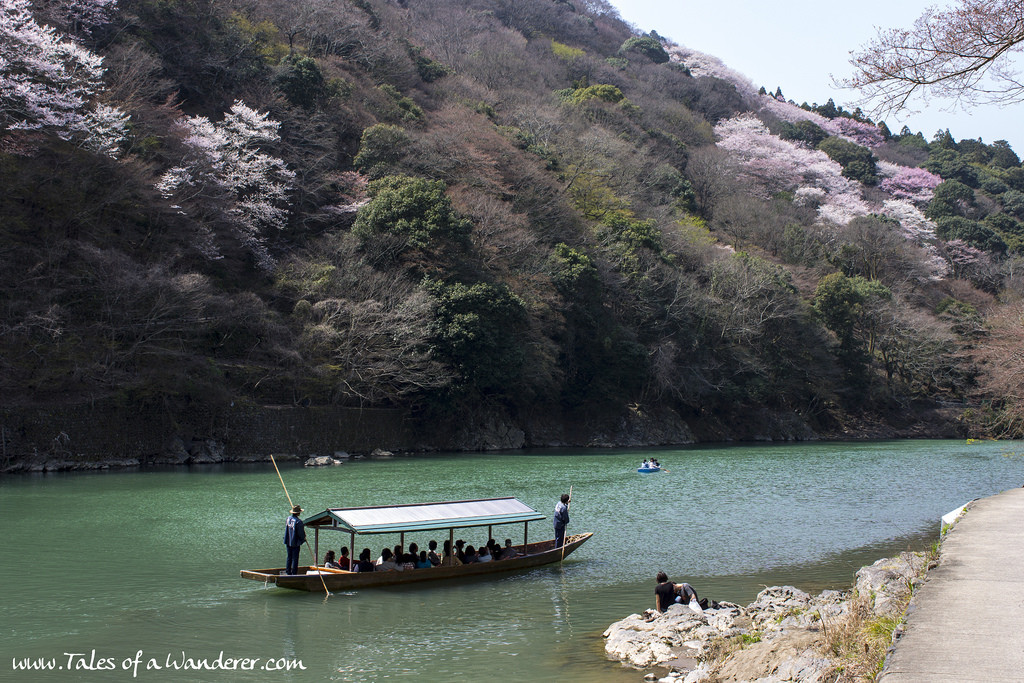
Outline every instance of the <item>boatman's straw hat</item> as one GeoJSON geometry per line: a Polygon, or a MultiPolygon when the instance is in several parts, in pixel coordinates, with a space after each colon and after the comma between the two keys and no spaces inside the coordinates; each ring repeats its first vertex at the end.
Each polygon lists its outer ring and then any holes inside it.
{"type": "Polygon", "coordinates": [[[303,512],[303,510],[300,505],[296,505],[292,507],[291,512],[293,514],[299,514],[303,512]]]}

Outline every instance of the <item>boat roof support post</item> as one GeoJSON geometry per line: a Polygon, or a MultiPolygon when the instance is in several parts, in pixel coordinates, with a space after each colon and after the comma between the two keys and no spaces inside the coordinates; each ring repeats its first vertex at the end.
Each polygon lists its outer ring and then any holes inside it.
{"type": "Polygon", "coordinates": [[[524,554],[528,552],[528,526],[529,522],[524,522],[524,531],[523,538],[524,554]]]}
{"type": "Polygon", "coordinates": [[[449,552],[453,557],[455,556],[454,535],[454,528],[449,528],[449,552]]]}
{"type": "Polygon", "coordinates": [[[350,571],[357,556],[357,551],[355,545],[355,535],[354,531],[350,533],[350,571]]]}
{"type": "Polygon", "coordinates": [[[319,527],[315,527],[314,542],[314,565],[319,565],[319,527]]]}

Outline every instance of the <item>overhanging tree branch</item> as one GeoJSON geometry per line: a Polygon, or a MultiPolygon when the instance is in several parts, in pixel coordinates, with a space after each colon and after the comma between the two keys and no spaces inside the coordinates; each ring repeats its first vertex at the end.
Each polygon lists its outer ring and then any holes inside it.
{"type": "Polygon", "coordinates": [[[930,8],[916,21],[912,29],[879,29],[877,37],[860,51],[852,52],[850,62],[855,68],[854,76],[837,83],[842,86],[861,90],[869,102],[875,102],[875,112],[885,114],[897,112],[907,107],[909,101],[914,94],[944,97],[964,105],[1016,103],[1024,99],[1024,83],[1012,62],[1013,54],[1024,50],[1024,0],[961,0],[957,6],[940,11],[930,8]]]}

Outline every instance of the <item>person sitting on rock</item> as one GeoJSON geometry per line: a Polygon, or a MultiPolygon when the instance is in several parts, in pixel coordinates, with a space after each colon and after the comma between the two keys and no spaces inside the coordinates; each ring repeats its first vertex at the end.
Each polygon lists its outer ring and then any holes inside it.
{"type": "Polygon", "coordinates": [[[659,571],[656,577],[657,583],[654,591],[656,598],[656,608],[658,612],[665,612],[669,606],[675,602],[676,598],[676,585],[669,581],[664,571],[659,571]]]}
{"type": "Polygon", "coordinates": [[[675,584],[675,591],[677,596],[676,601],[684,605],[689,605],[693,600],[696,604],[700,604],[700,602],[696,592],[691,585],[685,582],[675,584]]]}

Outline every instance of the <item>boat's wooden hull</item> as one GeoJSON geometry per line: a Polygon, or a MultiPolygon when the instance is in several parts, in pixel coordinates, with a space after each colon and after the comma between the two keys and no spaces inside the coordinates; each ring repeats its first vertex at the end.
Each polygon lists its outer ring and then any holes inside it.
{"type": "MultiPolygon", "coordinates": [[[[319,574],[305,574],[309,566],[299,567],[300,574],[292,575],[282,574],[283,568],[256,570],[241,570],[240,577],[281,587],[316,592],[323,592],[325,584],[328,591],[340,591],[362,588],[485,575],[529,568],[557,562],[570,554],[592,536],[592,532],[567,537],[565,546],[556,548],[553,540],[528,544],[525,554],[512,559],[447,567],[438,567],[400,571],[365,572],[334,572],[319,574]]],[[[523,553],[523,546],[517,546],[518,552],[523,553]]]]}

